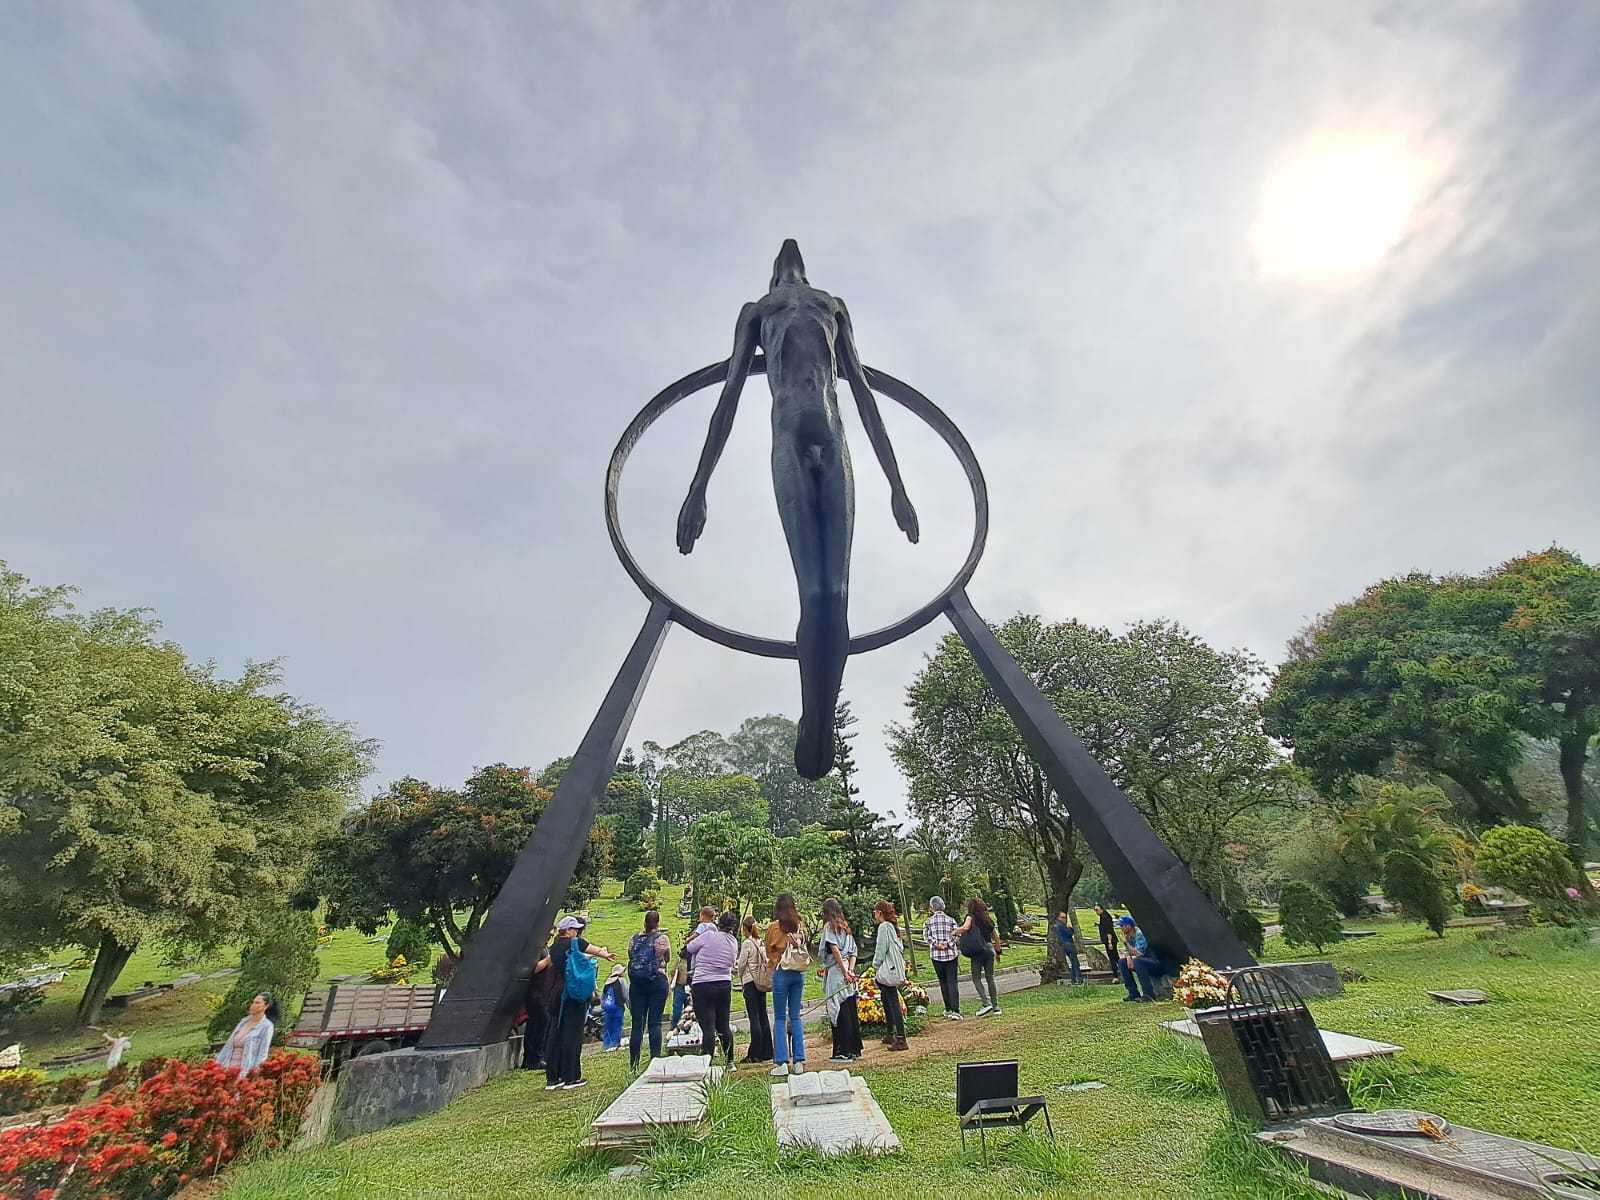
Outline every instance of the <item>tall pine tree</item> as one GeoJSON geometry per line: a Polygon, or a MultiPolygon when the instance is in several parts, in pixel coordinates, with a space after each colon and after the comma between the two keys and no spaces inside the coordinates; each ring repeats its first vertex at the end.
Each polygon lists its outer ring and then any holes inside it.
{"type": "Polygon", "coordinates": [[[825,828],[836,833],[851,893],[888,897],[889,869],[892,858],[892,837],[884,823],[859,797],[859,789],[853,781],[858,769],[851,744],[856,736],[852,729],[858,723],[847,702],[840,702],[836,710],[835,727],[835,766],[831,777],[836,792],[830,801],[824,823],[825,828]]]}

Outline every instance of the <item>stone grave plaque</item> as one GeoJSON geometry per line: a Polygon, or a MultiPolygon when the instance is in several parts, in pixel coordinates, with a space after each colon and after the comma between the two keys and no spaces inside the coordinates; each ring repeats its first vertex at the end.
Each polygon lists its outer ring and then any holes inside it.
{"type": "Polygon", "coordinates": [[[711,1071],[711,1058],[706,1055],[683,1055],[652,1059],[641,1078],[654,1083],[668,1082],[703,1081],[711,1071]]]}
{"type": "Polygon", "coordinates": [[[825,1156],[859,1149],[882,1152],[899,1151],[901,1143],[863,1078],[837,1072],[848,1077],[851,1093],[848,1102],[796,1105],[790,1100],[787,1084],[773,1084],[770,1091],[773,1122],[780,1148],[814,1148],[825,1156]]]}
{"type": "Polygon", "coordinates": [[[1457,1005],[1474,1005],[1488,1003],[1491,999],[1488,994],[1478,989],[1442,989],[1440,990],[1429,990],[1427,994],[1433,999],[1442,1003],[1457,1005]]]}
{"type": "MultiPolygon", "coordinates": [[[[663,1073],[651,1078],[648,1070],[633,1081],[591,1124],[591,1144],[597,1146],[620,1146],[639,1145],[649,1141],[652,1131],[661,1127],[696,1124],[704,1118],[707,1108],[707,1086],[721,1078],[723,1069],[702,1058],[698,1074],[676,1079],[663,1073]]],[[[689,1060],[652,1060],[652,1066],[659,1062],[676,1067],[687,1064],[689,1060]]]]}
{"type": "Polygon", "coordinates": [[[1355,1112],[1339,1114],[1332,1118],[1334,1124],[1341,1128],[1355,1132],[1377,1135],[1400,1135],[1422,1137],[1428,1136],[1423,1129],[1423,1122],[1431,1122],[1437,1132],[1448,1134],[1451,1125],[1443,1117],[1422,1110],[1400,1109],[1387,1109],[1374,1112],[1355,1112]]]}
{"type": "Polygon", "coordinates": [[[791,1103],[797,1106],[823,1105],[849,1102],[854,1097],[849,1071],[833,1070],[832,1071],[810,1072],[789,1076],[787,1081],[788,1097],[791,1103]]]}

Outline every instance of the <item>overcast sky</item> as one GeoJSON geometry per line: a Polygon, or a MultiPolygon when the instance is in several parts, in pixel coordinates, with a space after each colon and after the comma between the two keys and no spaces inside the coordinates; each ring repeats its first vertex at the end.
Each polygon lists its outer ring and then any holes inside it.
{"type": "MultiPolygon", "coordinates": [[[[600,505],[604,463],[627,420],[662,385],[728,354],[739,305],[763,292],[781,239],[798,238],[812,282],[849,302],[863,359],[920,387],[962,425],[988,473],[994,528],[970,595],[994,622],[1022,609],[1112,626],[1161,615],[1277,662],[1286,639],[1316,613],[1399,571],[1475,571],[1553,541],[1600,559],[1600,4],[1240,4],[154,4],[9,4],[0,18],[0,557],[37,582],[80,584],[85,605],[151,606],[186,650],[234,672],[246,658],[283,657],[289,689],[383,742],[377,785],[407,772],[446,784],[493,760],[537,765],[574,749],[647,608],[610,551],[600,505]]],[[[708,530],[691,559],[676,555],[671,532],[715,394],[684,404],[641,444],[623,491],[623,522],[646,567],[707,616],[790,637],[798,608],[768,479],[767,387],[753,380],[711,491],[708,530]]],[[[952,573],[970,536],[971,506],[954,459],[902,410],[885,412],[926,537],[912,548],[894,530],[884,480],[848,407],[858,492],[852,625],[865,630],[919,605],[952,573]]],[[[674,630],[629,740],[661,742],[799,705],[794,664],[744,658],[674,630]]],[[[861,716],[865,798],[882,811],[903,806],[904,789],[880,738],[939,627],[849,664],[844,691],[861,716]]]]}

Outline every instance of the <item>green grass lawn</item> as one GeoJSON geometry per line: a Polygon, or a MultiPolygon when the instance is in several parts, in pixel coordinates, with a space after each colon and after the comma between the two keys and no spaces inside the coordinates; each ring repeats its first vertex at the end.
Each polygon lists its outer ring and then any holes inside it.
{"type": "MultiPolygon", "coordinates": [[[[422,1120],[308,1153],[268,1157],[235,1171],[224,1194],[231,1200],[294,1196],[373,1197],[630,1196],[681,1185],[702,1197],[991,1196],[1294,1198],[1312,1195],[1229,1125],[1202,1050],[1158,1030],[1157,1023],[1178,1013],[1175,1005],[1123,1005],[1117,989],[1049,987],[1009,996],[1001,1019],[963,1025],[975,1041],[962,1050],[867,1069],[868,1079],[906,1149],[883,1159],[779,1157],[770,1130],[766,1076],[743,1071],[715,1102],[709,1128],[696,1136],[667,1138],[646,1158],[644,1179],[623,1184],[606,1178],[607,1163],[576,1149],[590,1119],[625,1086],[625,1056],[597,1055],[587,1060],[591,1086],[580,1093],[544,1093],[542,1077],[514,1072],[422,1120]],[[954,1064],[960,1058],[1020,1057],[1024,1089],[1049,1096],[1059,1146],[1008,1140],[989,1170],[961,1151],[953,1113],[954,1064]],[[1064,1086],[1101,1079],[1105,1089],[1069,1093],[1064,1086]]],[[[1496,1132],[1566,1145],[1600,1145],[1600,995],[1595,988],[1600,951],[1578,935],[1542,929],[1484,941],[1472,930],[1452,930],[1442,942],[1410,923],[1375,922],[1379,936],[1336,945],[1329,957],[1368,976],[1341,997],[1313,1002],[1323,1026],[1400,1043],[1406,1049],[1393,1066],[1359,1073],[1353,1090],[1367,1106],[1416,1105],[1496,1132]],[[1426,988],[1479,986],[1495,999],[1482,1007],[1450,1008],[1428,1000],[1426,988]]],[[[1268,958],[1297,957],[1271,938],[1268,958]]]]}

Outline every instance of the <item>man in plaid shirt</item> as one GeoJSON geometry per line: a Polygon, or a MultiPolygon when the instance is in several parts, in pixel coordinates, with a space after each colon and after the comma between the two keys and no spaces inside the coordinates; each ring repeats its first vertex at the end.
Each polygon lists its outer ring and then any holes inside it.
{"type": "Polygon", "coordinates": [[[945,904],[941,897],[935,896],[929,900],[930,914],[923,927],[923,936],[928,945],[935,970],[937,974],[947,1019],[960,1021],[958,981],[958,955],[954,933],[957,924],[945,911],[945,904]]]}

